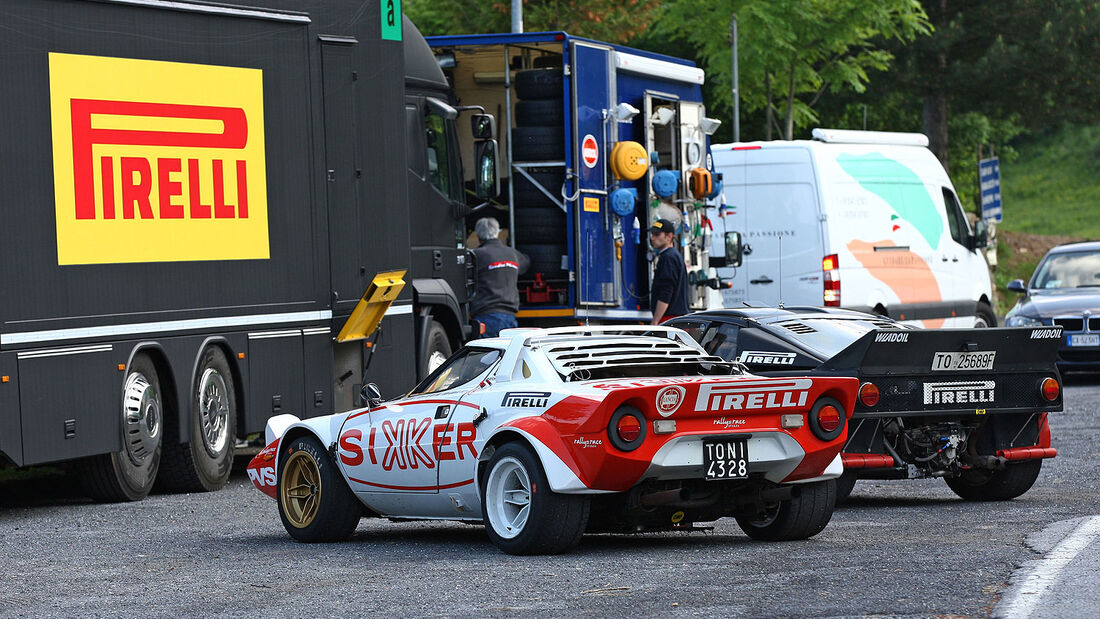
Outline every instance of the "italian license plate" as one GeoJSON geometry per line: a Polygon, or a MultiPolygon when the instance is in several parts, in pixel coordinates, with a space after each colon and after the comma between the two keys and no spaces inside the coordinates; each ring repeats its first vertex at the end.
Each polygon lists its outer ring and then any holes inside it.
{"type": "Polygon", "coordinates": [[[743,438],[724,438],[722,439],[703,439],[702,446],[703,453],[704,479],[712,480],[744,479],[748,477],[748,459],[747,440],[743,438]]]}
{"type": "Polygon", "coordinates": [[[1100,346],[1100,334],[1072,334],[1068,336],[1069,341],[1068,342],[1070,347],[1085,346],[1100,346]]]}
{"type": "Polygon", "coordinates": [[[995,351],[975,351],[971,352],[935,352],[931,369],[935,371],[957,371],[980,370],[992,370],[994,365],[995,351]]]}

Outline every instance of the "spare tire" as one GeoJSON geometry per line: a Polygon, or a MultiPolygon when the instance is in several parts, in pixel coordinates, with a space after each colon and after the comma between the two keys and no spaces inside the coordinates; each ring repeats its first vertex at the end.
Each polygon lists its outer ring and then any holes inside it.
{"type": "Polygon", "coordinates": [[[515,83],[517,96],[521,99],[561,99],[563,95],[563,71],[559,66],[550,68],[539,68],[516,72],[515,83]]]}
{"type": "MultiPolygon", "coordinates": [[[[558,208],[556,204],[527,178],[518,172],[514,172],[513,178],[514,182],[513,196],[515,209],[551,207],[558,208]]],[[[531,177],[557,199],[562,201],[561,190],[564,174],[560,168],[556,169],[535,168],[526,170],[531,177]]]]}
{"type": "MultiPolygon", "coordinates": [[[[566,240],[566,217],[564,212],[556,206],[548,207],[530,207],[516,210],[514,214],[516,230],[515,237],[518,243],[549,244],[564,244],[566,240]]],[[[560,267],[560,257],[558,263],[560,267]]]]}
{"type": "Polygon", "coordinates": [[[559,98],[552,99],[519,101],[515,105],[516,126],[545,126],[562,127],[564,119],[563,101],[559,98]]]}
{"type": "Polygon", "coordinates": [[[557,161],[564,160],[565,149],[564,132],[561,126],[552,127],[546,126],[533,126],[529,127],[517,127],[512,130],[512,155],[514,161],[557,161]]]}
{"type": "Polygon", "coordinates": [[[532,278],[538,273],[542,273],[544,279],[565,279],[566,271],[561,266],[562,258],[566,253],[566,246],[557,244],[517,244],[517,250],[527,255],[530,260],[530,266],[524,276],[532,278]]]}

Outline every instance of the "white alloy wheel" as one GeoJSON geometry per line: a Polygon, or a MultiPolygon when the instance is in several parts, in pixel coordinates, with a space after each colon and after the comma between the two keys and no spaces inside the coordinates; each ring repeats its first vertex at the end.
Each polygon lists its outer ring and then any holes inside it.
{"type": "Polygon", "coordinates": [[[488,519],[496,534],[505,539],[511,539],[522,533],[527,523],[531,507],[531,484],[528,472],[520,461],[513,457],[506,457],[498,461],[490,472],[486,488],[486,508],[488,519]]]}

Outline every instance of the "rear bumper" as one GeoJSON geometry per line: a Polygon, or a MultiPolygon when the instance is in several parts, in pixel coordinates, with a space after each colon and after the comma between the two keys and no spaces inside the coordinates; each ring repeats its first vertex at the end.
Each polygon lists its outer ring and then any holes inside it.
{"type": "MultiPolygon", "coordinates": [[[[783,432],[753,432],[747,442],[749,466],[749,473],[761,473],[766,480],[776,483],[783,482],[805,459],[806,451],[796,439],[783,432]]],[[[702,440],[710,437],[698,435],[676,436],[657,451],[643,477],[647,479],[669,480],[700,479],[704,477],[702,440]]],[[[805,481],[816,481],[838,477],[842,471],[842,467],[830,465],[821,475],[805,481]]]]}

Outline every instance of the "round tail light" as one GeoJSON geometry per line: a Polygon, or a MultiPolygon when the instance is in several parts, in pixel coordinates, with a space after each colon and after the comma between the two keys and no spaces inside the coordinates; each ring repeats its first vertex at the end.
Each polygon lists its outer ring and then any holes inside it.
{"type": "Polygon", "coordinates": [[[1043,380],[1040,386],[1040,391],[1043,398],[1049,402],[1054,402],[1060,395],[1060,385],[1056,379],[1049,377],[1043,380]]]}
{"type": "Polygon", "coordinates": [[[840,402],[831,397],[823,397],[816,402],[812,408],[808,417],[810,428],[813,434],[819,439],[825,441],[831,441],[841,436],[844,432],[846,415],[840,402]]]}
{"type": "Polygon", "coordinates": [[[880,395],[878,387],[872,383],[866,382],[861,385],[859,389],[859,399],[862,404],[867,407],[873,407],[878,403],[880,395]]]}
{"type": "Polygon", "coordinates": [[[827,405],[818,410],[817,415],[818,425],[826,432],[832,432],[839,428],[841,423],[841,419],[839,411],[835,406],[827,405]]]}
{"type": "Polygon", "coordinates": [[[619,438],[626,443],[630,443],[636,441],[639,437],[641,433],[641,423],[634,415],[623,415],[618,422],[616,428],[619,438]]]}
{"type": "Polygon", "coordinates": [[[614,447],[622,451],[631,451],[639,447],[644,441],[646,434],[646,419],[639,409],[631,406],[620,406],[612,415],[607,430],[609,441],[614,447]]]}

